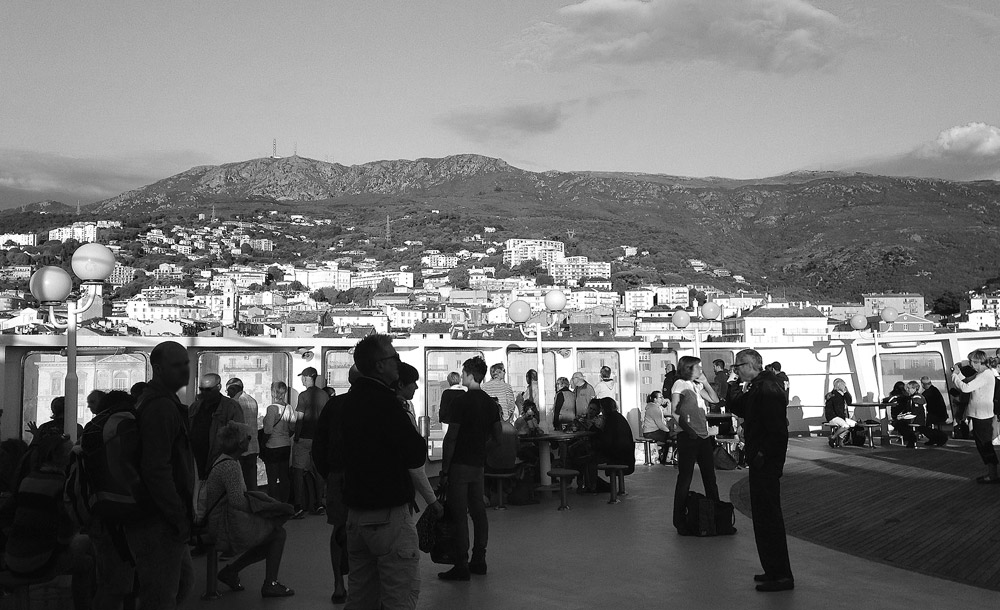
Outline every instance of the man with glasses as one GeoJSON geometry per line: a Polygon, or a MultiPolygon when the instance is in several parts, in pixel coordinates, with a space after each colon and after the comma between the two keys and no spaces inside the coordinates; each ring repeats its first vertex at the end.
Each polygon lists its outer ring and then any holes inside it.
{"type": "Polygon", "coordinates": [[[344,502],[348,508],[346,541],[350,566],[346,604],[347,610],[376,608],[397,609],[412,609],[416,607],[420,585],[418,540],[411,508],[414,502],[414,490],[409,470],[422,467],[426,457],[426,444],[402,407],[392,387],[399,377],[400,359],[388,335],[373,334],[362,339],[354,348],[354,360],[360,374],[343,400],[341,412],[343,435],[344,502]]]}
{"type": "Polygon", "coordinates": [[[752,517],[757,548],[764,573],[754,576],[757,591],[768,592],[790,590],[794,588],[794,581],[790,566],[786,536],[780,500],[780,484],[788,441],[788,424],[786,412],[788,401],[784,386],[774,373],[763,371],[762,357],[756,350],[746,349],[737,354],[733,368],[743,383],[742,389],[730,397],[729,406],[733,413],[744,419],[746,461],[750,467],[749,480],[752,517]]]}

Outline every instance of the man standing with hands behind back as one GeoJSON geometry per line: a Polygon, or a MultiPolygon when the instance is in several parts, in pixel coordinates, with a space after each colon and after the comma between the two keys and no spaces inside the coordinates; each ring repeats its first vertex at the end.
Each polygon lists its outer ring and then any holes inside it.
{"type": "Polygon", "coordinates": [[[794,580],[791,570],[780,498],[780,482],[788,444],[788,424],[786,412],[788,401],[784,386],[775,373],[763,371],[762,357],[756,350],[746,349],[738,352],[733,367],[742,382],[742,391],[730,397],[729,404],[731,411],[744,420],[746,460],[750,466],[749,480],[752,517],[758,554],[765,573],[754,576],[757,591],[768,592],[790,590],[794,588],[794,580]]]}

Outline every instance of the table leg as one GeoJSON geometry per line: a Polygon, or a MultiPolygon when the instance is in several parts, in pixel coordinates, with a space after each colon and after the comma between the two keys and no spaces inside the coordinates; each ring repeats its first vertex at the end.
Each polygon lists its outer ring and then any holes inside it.
{"type": "Polygon", "coordinates": [[[539,473],[540,485],[545,486],[550,486],[552,482],[548,474],[551,469],[551,457],[549,447],[549,443],[546,441],[539,441],[537,442],[539,449],[539,473]]]}

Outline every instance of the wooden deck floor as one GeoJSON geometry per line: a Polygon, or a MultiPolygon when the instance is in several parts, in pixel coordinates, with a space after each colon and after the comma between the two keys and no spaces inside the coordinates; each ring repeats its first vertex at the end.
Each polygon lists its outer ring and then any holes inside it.
{"type": "MultiPolygon", "coordinates": [[[[788,460],[782,490],[786,527],[790,535],[849,554],[917,572],[992,590],[1000,589],[1000,485],[979,485],[973,479],[985,470],[971,441],[940,448],[905,449],[896,445],[891,448],[830,450],[828,458],[788,460]]],[[[730,491],[737,508],[749,515],[748,481],[738,481],[730,491]]]]}

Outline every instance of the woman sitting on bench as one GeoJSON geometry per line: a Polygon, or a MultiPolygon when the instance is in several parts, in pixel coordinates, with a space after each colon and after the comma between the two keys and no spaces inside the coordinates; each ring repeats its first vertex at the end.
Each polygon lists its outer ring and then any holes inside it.
{"type": "Polygon", "coordinates": [[[644,438],[649,439],[662,446],[658,460],[660,464],[666,464],[668,453],[667,449],[675,446],[676,434],[665,418],[663,412],[664,404],[669,405],[669,400],[664,397],[661,391],[653,391],[648,395],[642,426],[642,434],[644,438]]]}
{"type": "Polygon", "coordinates": [[[858,424],[848,417],[847,407],[852,404],[852,398],[843,379],[837,377],[833,384],[833,390],[826,395],[825,402],[824,415],[827,422],[832,424],[836,427],[830,432],[829,443],[830,447],[841,447],[849,429],[858,424]]]}

